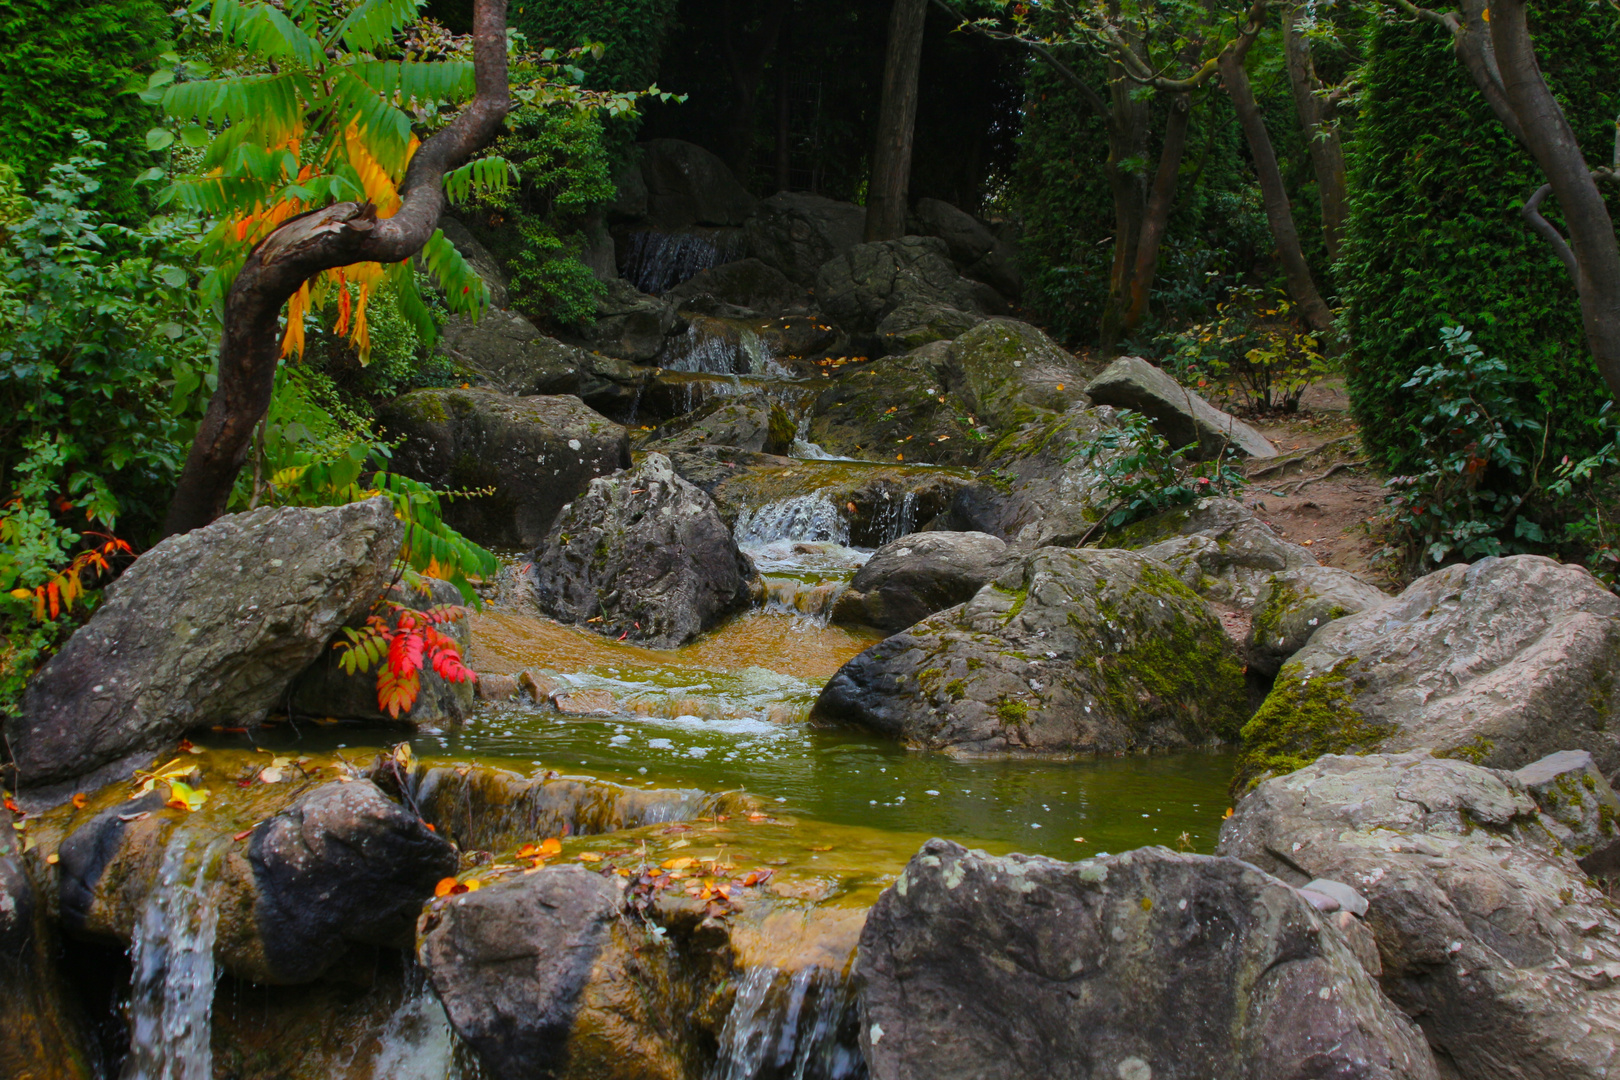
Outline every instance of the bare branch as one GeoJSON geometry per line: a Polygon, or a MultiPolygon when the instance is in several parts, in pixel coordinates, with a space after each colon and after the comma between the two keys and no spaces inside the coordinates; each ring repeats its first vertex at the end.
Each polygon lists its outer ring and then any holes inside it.
{"type": "Polygon", "coordinates": [[[1536,233],[1549,243],[1574,280],[1579,280],[1578,260],[1568,242],[1558,229],[1540,213],[1540,205],[1553,190],[1551,183],[1545,184],[1534,193],[1521,210],[1521,215],[1536,233]]]}

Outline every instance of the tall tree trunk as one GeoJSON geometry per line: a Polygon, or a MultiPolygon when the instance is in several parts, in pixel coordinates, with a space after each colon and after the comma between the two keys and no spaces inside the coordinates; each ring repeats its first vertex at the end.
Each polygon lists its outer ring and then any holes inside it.
{"type": "Polygon", "coordinates": [[[1184,93],[1171,96],[1170,110],[1155,178],[1142,223],[1129,290],[1130,303],[1124,319],[1123,329],[1127,333],[1137,330],[1147,314],[1159,256],[1173,206],[1186,145],[1191,113],[1191,96],[1184,93]]]}
{"type": "Polygon", "coordinates": [[[217,387],[191,446],[166,517],[166,536],[204,526],[223,513],[255,430],[269,407],[279,351],[281,309],[305,281],[326,270],[363,261],[394,263],[413,257],[432,236],[445,205],[443,176],[468,160],[496,135],[510,107],[507,67],[506,0],[477,0],[474,12],[475,97],[446,127],[423,143],[412,158],[400,187],[401,206],[391,218],[379,219],[371,203],[342,202],[291,218],[251,251],[235,279],[225,302],[217,387]]]}
{"type": "Polygon", "coordinates": [[[1304,132],[1318,185],[1323,233],[1330,261],[1336,263],[1339,259],[1348,213],[1347,177],[1345,157],[1338,127],[1329,117],[1329,106],[1320,94],[1321,85],[1316,75],[1309,42],[1298,23],[1306,5],[1299,4],[1284,14],[1285,48],[1288,72],[1298,115],[1304,132]]]}
{"type": "Polygon", "coordinates": [[[1309,325],[1320,334],[1331,334],[1333,317],[1318,291],[1302,249],[1287,193],[1276,155],[1244,67],[1247,47],[1223,51],[1218,60],[1223,84],[1230,97],[1249,146],[1259,182],[1269,225],[1283,268],[1288,290],[1309,325]]]}
{"type": "Polygon", "coordinates": [[[1131,300],[1131,286],[1148,200],[1145,172],[1151,116],[1150,103],[1134,96],[1135,87],[1112,62],[1110,67],[1109,156],[1104,169],[1113,198],[1115,214],[1114,242],[1109,291],[1099,329],[1100,347],[1105,355],[1112,355],[1118,346],[1131,300]]]}
{"type": "Polygon", "coordinates": [[[928,0],[893,0],[874,155],[868,187],[865,241],[895,240],[905,234],[920,63],[928,0]]]}
{"type": "Polygon", "coordinates": [[[791,140],[791,90],[790,67],[787,60],[791,45],[792,28],[790,23],[784,32],[784,37],[776,70],[775,165],[775,187],[777,191],[790,190],[792,153],[791,140]]]}
{"type": "Polygon", "coordinates": [[[1546,177],[1552,194],[1557,198],[1569,233],[1567,243],[1550,227],[1555,249],[1575,276],[1588,346],[1599,370],[1612,393],[1620,398],[1620,247],[1611,216],[1573,130],[1539,69],[1527,24],[1524,0],[1495,0],[1491,8],[1490,35],[1506,101],[1519,122],[1523,138],[1546,177]]]}
{"type": "Polygon", "coordinates": [[[776,49],[784,22],[791,7],[791,0],[770,0],[760,18],[759,28],[737,40],[732,30],[744,21],[733,13],[734,3],[726,3],[727,28],[721,39],[734,94],[730,119],[727,126],[725,160],[740,182],[746,186],[752,166],[757,97],[766,65],[776,49]]]}

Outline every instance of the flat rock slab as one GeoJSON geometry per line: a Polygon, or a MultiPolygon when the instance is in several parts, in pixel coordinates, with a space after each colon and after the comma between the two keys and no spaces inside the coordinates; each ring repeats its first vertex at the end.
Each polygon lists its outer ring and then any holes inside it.
{"type": "Polygon", "coordinates": [[[1028,1080],[1206,1080],[1211,1077],[1262,1080],[1432,1080],[1437,1072],[1419,1032],[1379,991],[1340,936],[1293,888],[1243,862],[1150,848],[1073,864],[1020,854],[997,858],[938,839],[929,841],[872,909],[860,940],[856,974],[863,984],[861,1040],[874,1080],[1028,1080]]]}
{"type": "Polygon", "coordinates": [[[1134,410],[1151,418],[1158,431],[1174,446],[1196,446],[1196,457],[1214,459],[1231,450],[1248,457],[1277,457],[1277,450],[1255,428],[1218,409],[1160,369],[1140,357],[1121,357],[1086,387],[1086,393],[1095,404],[1134,410]]]}

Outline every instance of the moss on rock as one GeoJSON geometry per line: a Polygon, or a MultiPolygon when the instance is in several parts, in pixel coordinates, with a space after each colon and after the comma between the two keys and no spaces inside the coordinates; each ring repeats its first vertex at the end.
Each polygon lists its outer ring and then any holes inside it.
{"type": "Polygon", "coordinates": [[[1349,656],[1329,670],[1307,679],[1298,664],[1286,665],[1275,689],[1241,731],[1243,746],[1233,783],[1234,794],[1246,793],[1267,776],[1297,771],[1324,754],[1364,753],[1375,749],[1393,730],[1393,726],[1369,720],[1353,707],[1355,697],[1350,670],[1356,661],[1349,656]]]}

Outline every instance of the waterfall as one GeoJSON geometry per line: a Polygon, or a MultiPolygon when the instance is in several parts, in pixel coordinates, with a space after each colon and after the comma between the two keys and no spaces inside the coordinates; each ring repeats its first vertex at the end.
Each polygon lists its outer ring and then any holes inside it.
{"type": "Polygon", "coordinates": [[[857,1021],[854,998],[845,979],[825,968],[805,967],[789,976],[774,966],[763,965],[750,968],[740,981],[735,998],[720,1035],[718,1053],[707,1080],[854,1080],[868,1075],[856,1041],[857,1021]]]}
{"type": "Polygon", "coordinates": [[[623,277],[644,293],[660,294],[703,271],[742,258],[745,246],[740,232],[690,233],[668,234],[653,229],[631,234],[621,269],[623,277]]]}
{"type": "Polygon", "coordinates": [[[884,490],[882,505],[874,515],[873,527],[875,532],[874,545],[878,547],[916,531],[916,491],[906,490],[896,502],[891,491],[884,490]]]}
{"type": "Polygon", "coordinates": [[[822,491],[763,505],[757,509],[742,508],[733,532],[739,545],[762,545],[778,541],[834,542],[848,546],[850,532],[849,523],[838,506],[822,491]]]}
{"type": "Polygon", "coordinates": [[[213,955],[218,912],[208,891],[208,879],[225,841],[216,840],[197,854],[189,836],[176,833],[166,847],[157,878],[134,929],[130,953],[133,967],[130,1009],[131,1046],[121,1080],[212,1080],[211,1023],[213,1001],[218,974],[213,955]]]}
{"type": "Polygon", "coordinates": [[[463,1048],[451,1027],[442,1005],[429,984],[425,974],[412,959],[407,959],[404,992],[399,1005],[389,1019],[379,1037],[377,1049],[370,1064],[369,1075],[375,1080],[465,1080],[478,1070],[468,1068],[470,1052],[463,1048]]]}
{"type": "Polygon", "coordinates": [[[847,583],[840,581],[811,583],[792,578],[766,576],[762,579],[765,590],[764,610],[771,613],[791,614],[803,618],[816,625],[824,626],[828,624],[837,599],[847,589],[847,583]]]}
{"type": "Polygon", "coordinates": [[[657,359],[658,366],[670,371],[728,376],[751,375],[774,379],[791,379],[793,374],[780,364],[768,341],[750,326],[694,315],[683,333],[670,339],[657,359]]]}

